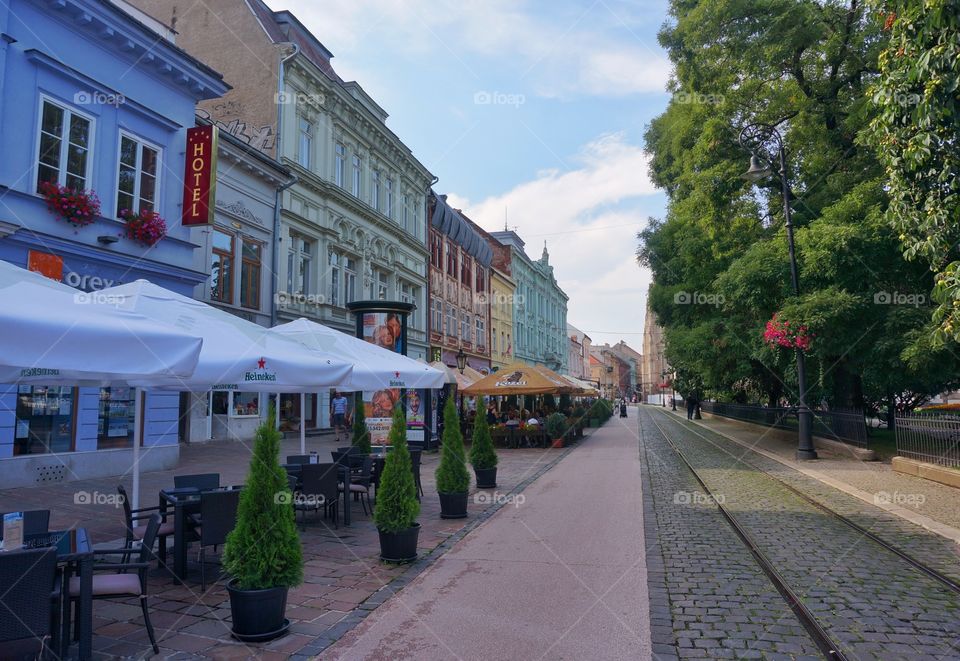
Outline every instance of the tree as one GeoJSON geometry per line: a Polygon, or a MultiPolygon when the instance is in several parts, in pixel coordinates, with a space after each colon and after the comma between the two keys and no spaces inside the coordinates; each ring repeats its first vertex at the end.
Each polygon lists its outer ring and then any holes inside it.
{"type": "Polygon", "coordinates": [[[477,403],[477,413],[474,423],[474,430],[469,459],[474,468],[483,469],[489,469],[497,466],[498,460],[486,418],[482,412],[486,409],[484,398],[479,396],[477,403]]]}
{"type": "Polygon", "coordinates": [[[406,440],[406,419],[402,409],[399,405],[394,408],[389,438],[393,450],[386,455],[383,472],[377,490],[376,505],[373,518],[378,529],[384,532],[395,533],[405,530],[413,526],[420,511],[420,504],[416,497],[417,491],[412,469],[412,462],[406,440]]]}
{"type": "MultiPolygon", "coordinates": [[[[442,442],[440,462],[436,470],[436,485],[439,493],[463,493],[468,491],[470,479],[469,473],[466,467],[466,458],[462,434],[460,430],[459,417],[452,397],[447,401],[444,411],[444,428],[442,442]]],[[[477,418],[482,417],[479,412],[477,418]]]]}
{"type": "Polygon", "coordinates": [[[282,435],[274,426],[275,412],[272,404],[267,418],[256,430],[249,472],[244,489],[240,493],[236,525],[227,538],[223,554],[223,566],[234,579],[238,588],[244,590],[254,590],[278,587],[294,587],[303,581],[303,565],[301,544],[296,528],[294,510],[285,472],[278,461],[282,435]]]}
{"type": "Polygon", "coordinates": [[[365,421],[365,410],[363,400],[359,398],[356,405],[352,429],[352,445],[358,448],[362,454],[370,454],[371,450],[371,441],[369,431],[365,421]]]}
{"type": "Polygon", "coordinates": [[[960,241],[960,66],[960,0],[892,0],[885,3],[885,28],[890,30],[889,44],[879,58],[881,76],[873,88],[871,99],[876,112],[868,136],[885,168],[890,199],[887,218],[897,232],[906,258],[923,260],[936,275],[935,301],[939,304],[934,319],[937,342],[960,340],[960,256],[957,246],[960,241]]]}

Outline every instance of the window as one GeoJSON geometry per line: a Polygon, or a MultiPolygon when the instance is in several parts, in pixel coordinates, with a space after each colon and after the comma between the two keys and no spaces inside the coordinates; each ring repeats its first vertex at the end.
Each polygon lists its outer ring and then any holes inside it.
{"type": "Polygon", "coordinates": [[[312,163],[313,142],[313,128],[311,122],[301,117],[298,122],[299,130],[299,137],[297,158],[297,162],[303,167],[309,169],[312,163]]]}
{"type": "Polygon", "coordinates": [[[413,222],[412,233],[416,236],[421,236],[419,231],[421,214],[420,203],[418,200],[414,205],[413,216],[413,222]]]}
{"type": "Polygon", "coordinates": [[[330,284],[329,301],[331,305],[340,306],[340,256],[334,252],[329,252],[328,261],[330,277],[330,284]]]}
{"type": "Polygon", "coordinates": [[[476,269],[476,273],[475,290],[478,292],[486,292],[486,274],[485,270],[483,266],[477,263],[476,269]]]}
{"type": "Polygon", "coordinates": [[[159,150],[128,135],[121,134],[117,205],[116,213],[119,218],[120,211],[125,209],[137,212],[143,210],[154,210],[157,192],[157,174],[159,170],[159,150]]]}
{"type": "Polygon", "coordinates": [[[234,251],[234,237],[215,228],[212,232],[212,256],[210,290],[210,300],[229,304],[233,302],[232,292],[234,251]]]}
{"type": "Polygon", "coordinates": [[[469,288],[473,283],[473,278],[472,259],[465,255],[462,257],[461,268],[461,283],[469,288]]]}
{"type": "Polygon", "coordinates": [[[443,302],[439,299],[434,299],[432,303],[432,310],[433,314],[431,322],[431,331],[439,334],[443,333],[443,322],[444,318],[443,311],[443,302]]]}
{"type": "Polygon", "coordinates": [[[379,170],[374,170],[372,174],[373,184],[371,194],[371,206],[378,211],[380,210],[380,189],[381,183],[379,170]]]}
{"type": "Polygon", "coordinates": [[[401,281],[399,284],[399,300],[413,304],[414,307],[409,316],[408,322],[411,327],[416,328],[423,328],[419,318],[421,313],[417,304],[420,293],[420,289],[414,285],[401,281]]]}
{"type": "Polygon", "coordinates": [[[387,273],[374,268],[371,273],[370,284],[370,290],[369,295],[371,300],[386,300],[388,293],[387,273]]]}
{"type": "Polygon", "coordinates": [[[388,217],[393,218],[394,214],[393,180],[388,178],[385,181],[386,203],[385,212],[388,217]]]}
{"type": "Polygon", "coordinates": [[[447,259],[447,274],[452,277],[457,278],[457,249],[455,245],[449,242],[446,243],[447,259]]]}
{"type": "Polygon", "coordinates": [[[458,328],[457,313],[453,304],[449,303],[446,304],[447,310],[446,335],[453,337],[458,337],[458,328]]]}
{"type": "Polygon", "coordinates": [[[472,342],[472,333],[470,315],[466,312],[461,312],[461,317],[460,321],[461,325],[460,332],[461,339],[466,342],[472,342]]]}
{"type": "Polygon", "coordinates": [[[497,335],[495,328],[491,333],[491,349],[494,353],[498,350],[497,335]]]}
{"type": "Polygon", "coordinates": [[[241,281],[240,286],[240,303],[244,308],[259,309],[260,305],[261,277],[261,264],[262,244],[243,239],[242,245],[241,281]]]}
{"type": "Polygon", "coordinates": [[[485,320],[481,316],[477,316],[475,321],[476,335],[476,343],[478,347],[485,347],[486,343],[485,320]]]}
{"type": "Polygon", "coordinates": [[[125,448],[133,446],[134,427],[134,389],[126,387],[100,387],[100,393],[98,425],[97,449],[104,449],[125,448]]]}
{"type": "Polygon", "coordinates": [[[408,199],[406,194],[401,195],[401,211],[402,217],[401,221],[402,227],[405,231],[409,231],[409,214],[408,199]]]}
{"type": "Polygon", "coordinates": [[[37,171],[37,188],[38,192],[42,183],[48,182],[63,185],[74,190],[88,189],[89,153],[91,140],[92,124],[91,120],[71,110],[44,99],[42,103],[37,171]]]}
{"type": "Polygon", "coordinates": [[[352,157],[352,192],[355,197],[360,197],[361,193],[361,182],[362,162],[359,155],[354,154],[352,157]]]}
{"type": "Polygon", "coordinates": [[[349,257],[343,258],[344,272],[344,302],[348,303],[356,300],[356,274],[357,270],[356,259],[349,257]]]}
{"type": "Polygon", "coordinates": [[[291,233],[291,241],[288,253],[287,276],[287,285],[288,293],[300,295],[309,295],[311,278],[312,244],[307,238],[291,233]]]}
{"type": "Polygon", "coordinates": [[[441,270],[443,269],[443,240],[439,233],[435,232],[431,232],[431,262],[434,267],[441,270]]]}
{"type": "Polygon", "coordinates": [[[341,143],[337,142],[335,145],[335,156],[334,179],[337,186],[344,187],[344,177],[345,157],[346,153],[345,146],[341,143]]]}
{"type": "Polygon", "coordinates": [[[13,455],[40,454],[60,452],[69,452],[74,449],[73,442],[75,389],[69,386],[40,386],[18,385],[17,390],[16,421],[13,448],[13,455]]]}
{"type": "Polygon", "coordinates": [[[259,403],[259,397],[260,393],[252,392],[233,392],[233,407],[231,413],[235,416],[258,416],[260,412],[259,403]]]}

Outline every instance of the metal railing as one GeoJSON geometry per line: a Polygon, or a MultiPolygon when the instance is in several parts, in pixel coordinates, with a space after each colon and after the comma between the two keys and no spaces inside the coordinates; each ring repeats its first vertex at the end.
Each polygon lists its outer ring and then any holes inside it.
{"type": "Polygon", "coordinates": [[[902,456],[920,461],[951,467],[960,467],[960,418],[952,415],[937,415],[927,414],[915,415],[904,414],[896,416],[895,431],[897,453],[902,456]]]}
{"type": "MultiPolygon", "coordinates": [[[[861,448],[868,448],[868,442],[866,422],[861,410],[835,409],[830,411],[813,410],[813,434],[820,437],[841,442],[861,448]]],[[[780,429],[796,431],[799,425],[796,407],[769,407],[706,401],[701,403],[702,410],[715,415],[780,429]]]]}

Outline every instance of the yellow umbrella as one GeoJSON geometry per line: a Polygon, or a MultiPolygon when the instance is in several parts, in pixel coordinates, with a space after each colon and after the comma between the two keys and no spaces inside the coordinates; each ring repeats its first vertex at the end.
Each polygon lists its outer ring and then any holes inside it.
{"type": "Polygon", "coordinates": [[[484,377],[462,390],[463,394],[470,396],[477,395],[520,395],[557,394],[561,389],[562,384],[545,375],[536,367],[520,363],[515,363],[494,373],[484,377]]]}

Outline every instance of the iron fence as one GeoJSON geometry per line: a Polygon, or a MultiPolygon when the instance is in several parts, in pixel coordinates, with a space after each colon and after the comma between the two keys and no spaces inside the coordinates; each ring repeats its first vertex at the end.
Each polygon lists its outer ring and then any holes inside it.
{"type": "Polygon", "coordinates": [[[895,435],[898,454],[908,458],[949,467],[960,467],[960,418],[952,415],[936,415],[928,414],[914,415],[905,414],[896,416],[895,435]]]}
{"type": "MultiPolygon", "coordinates": [[[[841,442],[861,448],[868,448],[868,440],[866,422],[862,411],[849,409],[835,409],[830,411],[820,410],[813,410],[813,434],[820,437],[841,442]]],[[[715,415],[780,429],[795,431],[799,428],[798,416],[796,407],[772,407],[714,402],[702,402],[701,409],[715,415]]]]}

